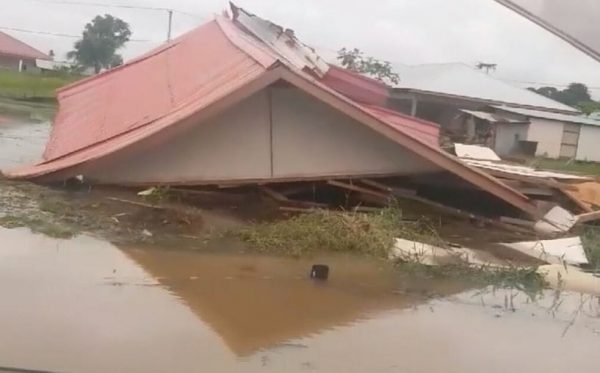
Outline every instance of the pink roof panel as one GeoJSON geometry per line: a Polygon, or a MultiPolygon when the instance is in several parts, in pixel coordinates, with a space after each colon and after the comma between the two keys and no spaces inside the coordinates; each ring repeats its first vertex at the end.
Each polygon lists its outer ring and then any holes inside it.
{"type": "Polygon", "coordinates": [[[52,160],[131,131],[169,115],[187,105],[214,94],[244,80],[247,75],[252,75],[265,71],[264,67],[229,41],[215,20],[203,25],[169,44],[123,66],[70,86],[60,91],[59,96],[60,106],[45,154],[45,160],[52,160]]]}
{"type": "Polygon", "coordinates": [[[0,32],[0,54],[9,55],[17,57],[32,59],[45,59],[47,60],[51,58],[44,53],[13,37],[1,31],[0,32]]]}

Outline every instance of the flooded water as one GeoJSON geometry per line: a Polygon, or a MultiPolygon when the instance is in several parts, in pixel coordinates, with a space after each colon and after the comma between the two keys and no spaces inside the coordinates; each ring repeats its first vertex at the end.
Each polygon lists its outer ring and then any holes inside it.
{"type": "Polygon", "coordinates": [[[536,302],[515,291],[482,292],[460,284],[436,281],[416,282],[405,278],[381,262],[338,256],[299,260],[246,254],[234,251],[216,253],[115,246],[83,235],[69,240],[56,240],[21,229],[0,230],[0,366],[56,372],[475,372],[525,371],[530,372],[597,372],[600,365],[600,304],[598,298],[564,293],[557,301],[552,292],[536,302]],[[312,263],[330,264],[330,281],[316,283],[307,277],[312,263]]]}
{"type": "Polygon", "coordinates": [[[20,165],[24,165],[36,162],[40,160],[47,140],[50,132],[51,127],[49,122],[41,122],[27,121],[23,119],[13,118],[6,118],[0,117],[0,170],[9,169],[20,165]]]}

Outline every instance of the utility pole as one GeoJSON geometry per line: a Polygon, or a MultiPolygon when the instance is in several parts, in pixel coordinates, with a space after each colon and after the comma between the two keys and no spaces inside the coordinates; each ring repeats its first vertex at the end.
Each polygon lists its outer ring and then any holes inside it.
{"type": "Polygon", "coordinates": [[[168,15],[168,30],[167,41],[169,41],[171,40],[172,30],[172,26],[173,10],[169,9],[168,11],[167,9],[168,15]]]}

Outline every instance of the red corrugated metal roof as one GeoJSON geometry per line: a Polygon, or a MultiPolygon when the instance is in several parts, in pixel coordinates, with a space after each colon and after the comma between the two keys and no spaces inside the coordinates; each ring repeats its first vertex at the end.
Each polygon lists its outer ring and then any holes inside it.
{"type": "Polygon", "coordinates": [[[437,147],[436,126],[431,123],[375,106],[360,104],[326,85],[314,77],[285,64],[259,42],[238,29],[230,20],[220,17],[215,21],[205,24],[168,45],[152,52],[122,67],[64,89],[59,94],[60,107],[46,153],[47,161],[35,166],[9,172],[7,176],[14,177],[33,178],[65,169],[106,156],[160,132],[164,128],[177,124],[191,115],[222,110],[280,79],[284,79],[381,132],[393,131],[388,136],[419,155],[481,187],[530,213],[534,213],[534,205],[529,205],[527,198],[494,179],[466,165],[437,147]]]}
{"type": "Polygon", "coordinates": [[[374,105],[385,106],[390,96],[389,89],[385,84],[379,81],[331,64],[329,69],[325,76],[321,79],[321,82],[350,98],[359,102],[374,105]]]}
{"type": "Polygon", "coordinates": [[[50,57],[44,53],[13,37],[1,31],[0,32],[0,54],[9,55],[17,57],[32,59],[50,59],[50,57]]]}
{"type": "Polygon", "coordinates": [[[223,93],[229,93],[250,77],[254,77],[265,71],[264,67],[229,41],[217,23],[213,21],[201,26],[168,46],[115,70],[62,90],[59,95],[60,107],[45,155],[46,160],[55,159],[109,139],[156,121],[175,112],[188,105],[210,97],[218,97],[223,93]]]}
{"type": "Polygon", "coordinates": [[[405,133],[410,135],[415,138],[418,138],[435,148],[439,148],[439,138],[440,128],[437,124],[416,118],[403,114],[378,106],[372,106],[362,105],[363,109],[375,116],[382,121],[405,133]]]}

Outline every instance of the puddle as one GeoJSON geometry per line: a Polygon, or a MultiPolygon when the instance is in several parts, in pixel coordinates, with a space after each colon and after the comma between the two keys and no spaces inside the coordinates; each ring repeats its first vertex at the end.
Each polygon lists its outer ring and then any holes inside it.
{"type": "Polygon", "coordinates": [[[404,278],[381,262],[345,257],[323,257],[308,261],[231,252],[207,253],[129,247],[120,249],[108,243],[84,236],[69,240],[56,240],[24,230],[0,230],[0,366],[57,372],[189,372],[193,371],[246,372],[407,372],[483,372],[525,371],[534,372],[595,372],[600,362],[600,302],[597,298],[564,292],[556,302],[553,291],[534,303],[522,293],[508,290],[482,292],[454,283],[431,281],[418,283],[404,278]],[[314,261],[331,265],[330,280],[319,284],[306,278],[314,261]]]}

